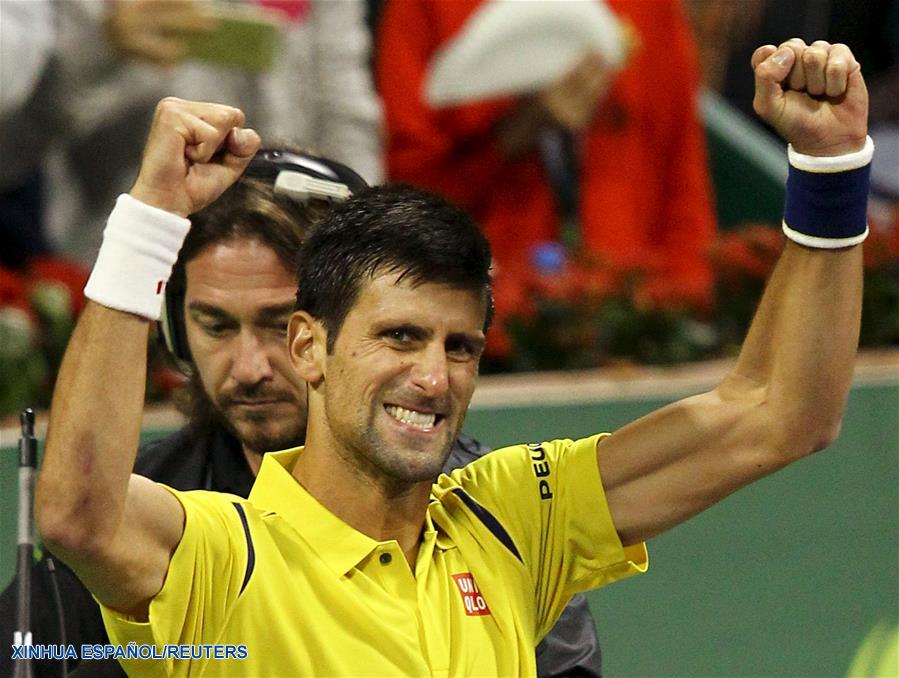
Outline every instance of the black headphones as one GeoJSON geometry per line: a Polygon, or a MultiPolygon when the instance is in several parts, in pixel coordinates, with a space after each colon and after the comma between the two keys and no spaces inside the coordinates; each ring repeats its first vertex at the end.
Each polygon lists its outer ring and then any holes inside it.
{"type": "MultiPolygon", "coordinates": [[[[342,201],[369,186],[364,179],[349,167],[335,161],[313,155],[278,149],[259,149],[244,172],[244,177],[259,179],[272,183],[275,195],[285,195],[296,201],[304,204],[311,199],[331,201],[342,201]]],[[[164,302],[158,325],[166,347],[182,368],[189,369],[192,359],[187,338],[184,314],[184,301],[186,290],[184,266],[176,264],[171,277],[165,288],[164,302]]]]}

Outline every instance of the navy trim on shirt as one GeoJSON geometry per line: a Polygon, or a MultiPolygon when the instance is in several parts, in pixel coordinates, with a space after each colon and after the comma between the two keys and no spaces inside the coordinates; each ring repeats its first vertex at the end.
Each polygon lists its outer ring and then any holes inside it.
{"type": "Polygon", "coordinates": [[[495,516],[494,516],[485,508],[473,499],[470,495],[460,488],[455,488],[451,491],[458,496],[465,504],[515,557],[521,562],[524,562],[511,537],[495,516]]]}
{"type": "Polygon", "coordinates": [[[247,549],[248,557],[245,576],[238,595],[242,594],[252,574],[255,564],[255,554],[254,547],[248,525],[248,522],[243,508],[238,502],[232,502],[240,518],[245,534],[247,542],[247,549]]]}

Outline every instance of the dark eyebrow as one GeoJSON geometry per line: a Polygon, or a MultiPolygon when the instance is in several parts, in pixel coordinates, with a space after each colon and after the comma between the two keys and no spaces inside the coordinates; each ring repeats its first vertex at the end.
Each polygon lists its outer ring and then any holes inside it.
{"type": "MultiPolygon", "coordinates": [[[[194,301],[189,303],[188,310],[192,318],[196,319],[200,316],[204,316],[210,319],[221,321],[236,322],[234,316],[217,306],[201,301],[194,301]]],[[[294,303],[291,301],[283,303],[264,307],[259,310],[256,317],[256,322],[267,323],[283,322],[293,311],[294,303]]]]}
{"type": "Polygon", "coordinates": [[[203,315],[222,320],[233,320],[232,316],[222,309],[214,305],[200,301],[194,301],[189,303],[188,308],[192,317],[202,314],[203,315]]]}
{"type": "Polygon", "coordinates": [[[388,318],[375,321],[373,325],[373,332],[378,333],[387,331],[400,330],[420,334],[425,331],[422,327],[408,321],[392,319],[388,318]]]}
{"type": "Polygon", "coordinates": [[[261,308],[257,314],[257,320],[265,322],[285,320],[294,310],[294,301],[290,301],[282,304],[268,306],[261,308]]]}

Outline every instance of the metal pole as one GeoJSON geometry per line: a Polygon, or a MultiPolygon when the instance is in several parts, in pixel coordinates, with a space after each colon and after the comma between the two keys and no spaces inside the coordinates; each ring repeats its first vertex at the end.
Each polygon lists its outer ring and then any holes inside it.
{"type": "MultiPolygon", "coordinates": [[[[36,439],[34,435],[34,412],[30,407],[21,412],[21,435],[19,443],[18,472],[18,535],[17,558],[17,615],[13,643],[17,645],[32,646],[32,638],[30,613],[31,609],[31,568],[33,557],[33,519],[32,510],[37,451],[36,439]]],[[[33,678],[33,670],[31,658],[16,660],[14,666],[14,678],[33,678]]]]}

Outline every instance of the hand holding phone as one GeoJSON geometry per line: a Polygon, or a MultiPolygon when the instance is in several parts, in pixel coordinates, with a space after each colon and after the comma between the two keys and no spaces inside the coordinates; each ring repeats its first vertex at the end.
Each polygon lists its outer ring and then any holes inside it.
{"type": "Polygon", "coordinates": [[[188,33],[194,34],[209,33],[217,30],[217,20],[204,9],[210,4],[196,0],[114,0],[108,4],[109,10],[103,27],[112,48],[122,55],[162,65],[173,65],[187,57],[187,46],[183,36],[188,33]]]}
{"type": "Polygon", "coordinates": [[[105,25],[106,34],[113,48],[123,55],[163,65],[173,65],[189,59],[200,60],[250,71],[262,71],[270,68],[274,60],[280,38],[281,22],[279,14],[255,5],[227,5],[206,0],[113,0],[105,25]]]}
{"type": "Polygon", "coordinates": [[[186,33],[187,58],[200,60],[250,71],[265,71],[271,68],[279,45],[283,22],[279,13],[255,5],[227,6],[213,3],[207,10],[207,15],[215,19],[216,27],[213,31],[199,30],[186,33]]]}

